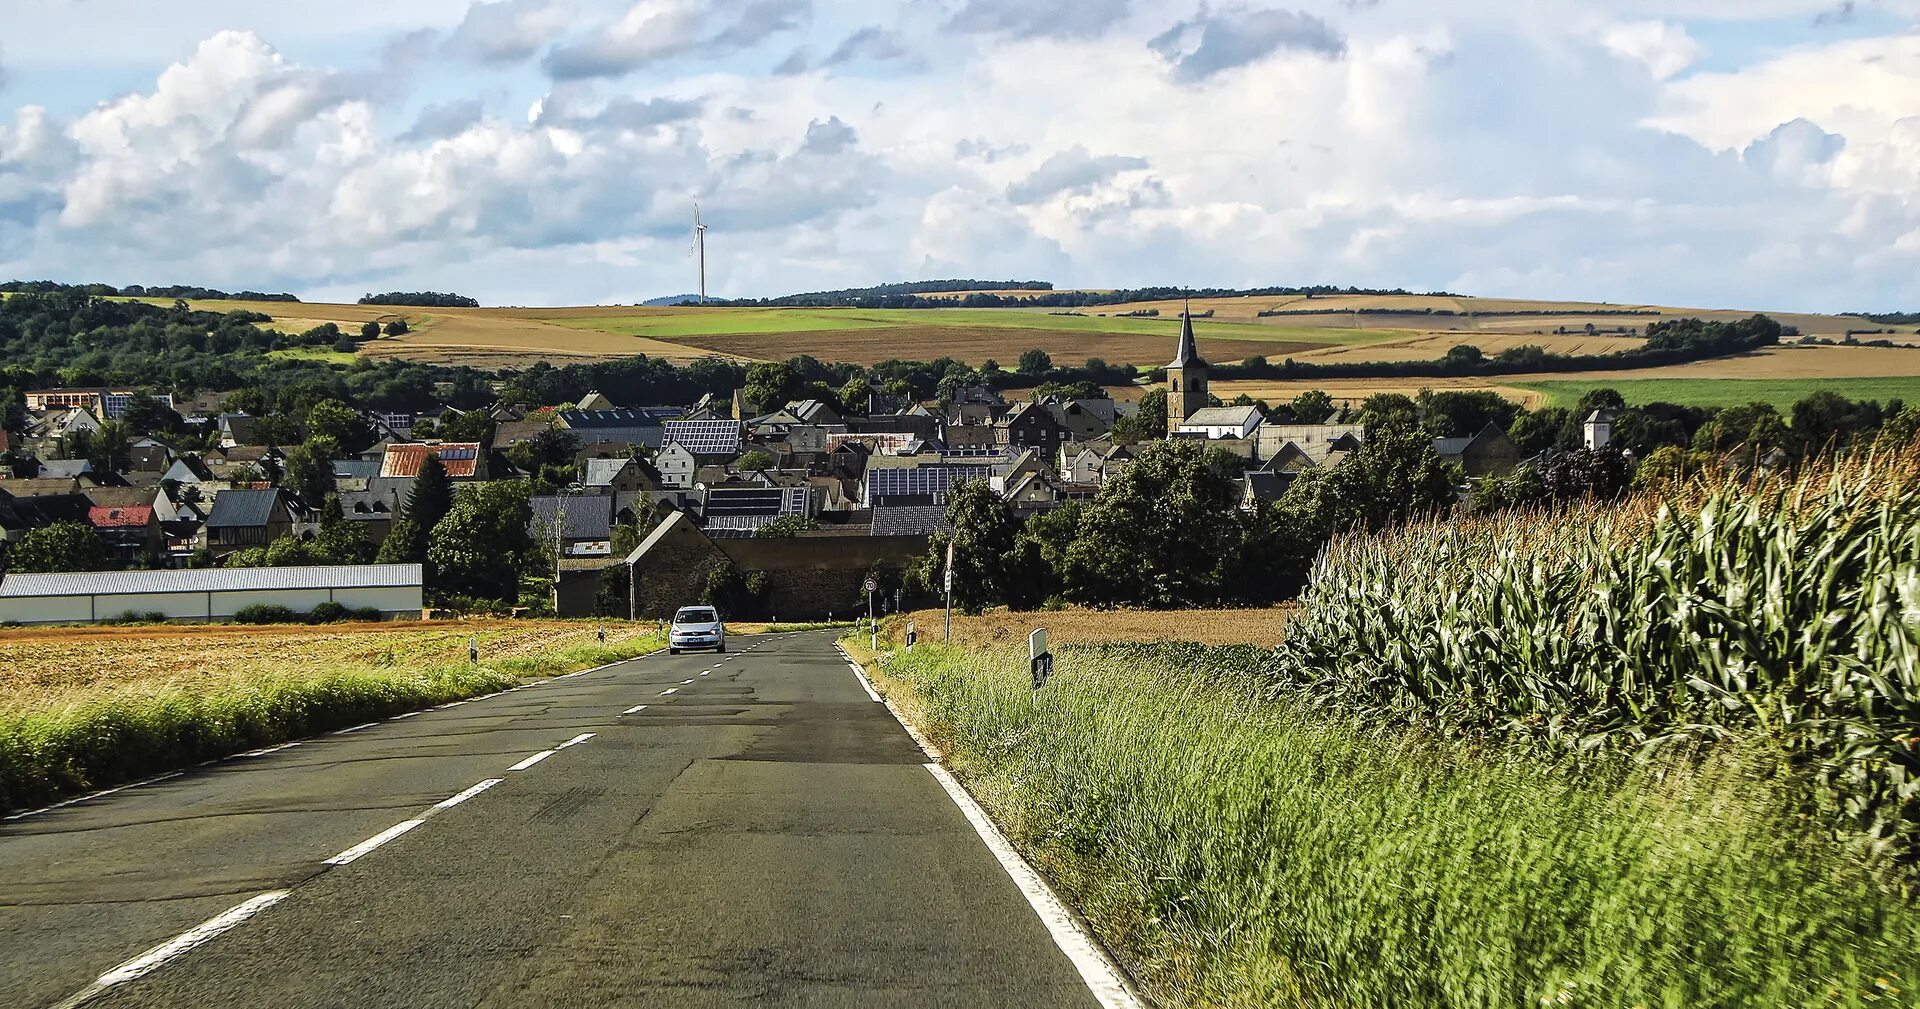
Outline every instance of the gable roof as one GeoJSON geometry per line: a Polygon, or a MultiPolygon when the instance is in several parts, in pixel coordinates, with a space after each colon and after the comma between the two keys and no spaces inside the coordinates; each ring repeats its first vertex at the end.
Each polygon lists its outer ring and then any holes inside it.
{"type": "Polygon", "coordinates": [[[611,485],[628,467],[636,465],[631,458],[598,458],[585,460],[582,484],[591,487],[602,487],[611,485]]]}
{"type": "Polygon", "coordinates": [[[282,503],[281,490],[275,488],[262,490],[227,490],[216,495],[206,524],[210,528],[245,528],[265,526],[271,521],[275,508],[282,503]]]}
{"type": "Polygon", "coordinates": [[[151,523],[153,519],[153,507],[148,506],[94,506],[88,510],[88,522],[96,528],[115,528],[142,527],[151,523]]]}
{"type": "Polygon", "coordinates": [[[529,531],[536,535],[552,536],[554,526],[564,518],[563,538],[596,540],[611,538],[614,498],[609,495],[570,495],[563,498],[557,495],[539,495],[531,498],[532,517],[529,524],[529,531]]]}
{"type": "Polygon", "coordinates": [[[1259,420],[1261,416],[1257,406],[1237,406],[1205,407],[1194,412],[1182,422],[1181,427],[1242,427],[1259,420]]]}
{"type": "Polygon", "coordinates": [[[941,505],[878,505],[872,509],[872,536],[914,536],[929,535],[936,532],[951,532],[951,528],[945,520],[946,507],[941,505]]]}
{"type": "Polygon", "coordinates": [[[428,455],[438,455],[450,478],[470,478],[476,475],[481,449],[477,442],[432,444],[420,443],[406,443],[389,445],[383,458],[379,477],[417,477],[428,455]]]}
{"type": "Polygon", "coordinates": [[[663,438],[680,444],[696,456],[731,456],[739,453],[741,438],[740,423],[730,420],[714,421],[668,421],[663,426],[663,438]]]}

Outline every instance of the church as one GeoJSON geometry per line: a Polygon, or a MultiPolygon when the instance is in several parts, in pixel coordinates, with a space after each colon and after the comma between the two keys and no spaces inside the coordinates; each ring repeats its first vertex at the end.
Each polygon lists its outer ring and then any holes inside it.
{"type": "Polygon", "coordinates": [[[1197,352],[1190,310],[1183,310],[1181,327],[1176,355],[1166,368],[1169,385],[1167,403],[1167,432],[1171,437],[1190,416],[1210,405],[1208,389],[1208,365],[1197,352]]]}

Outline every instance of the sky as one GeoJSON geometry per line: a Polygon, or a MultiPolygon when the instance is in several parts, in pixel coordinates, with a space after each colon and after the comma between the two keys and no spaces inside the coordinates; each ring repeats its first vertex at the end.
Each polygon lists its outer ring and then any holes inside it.
{"type": "Polygon", "coordinates": [[[1920,310],[1920,0],[1331,0],[1270,5],[1236,0],[342,0],[298,5],[241,0],[38,0],[10,13],[0,44],[0,278],[291,291],[309,300],[350,300],[373,290],[454,290],[493,305],[622,304],[696,289],[690,237],[695,200],[708,227],[708,288],[715,296],[754,297],[903,280],[958,277],[1052,281],[1057,287],[1351,285],[1487,295],[1782,310],[1920,310]]]}

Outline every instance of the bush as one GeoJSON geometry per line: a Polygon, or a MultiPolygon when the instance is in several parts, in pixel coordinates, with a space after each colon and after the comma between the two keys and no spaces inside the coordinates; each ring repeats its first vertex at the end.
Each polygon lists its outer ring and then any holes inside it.
{"type": "Polygon", "coordinates": [[[307,615],[307,622],[314,624],[337,622],[347,618],[349,611],[343,604],[329,600],[315,605],[307,615]]]}
{"type": "Polygon", "coordinates": [[[236,611],[233,617],[234,623],[251,624],[296,623],[299,618],[295,611],[283,605],[261,603],[248,605],[236,611]]]}
{"type": "Polygon", "coordinates": [[[349,611],[351,619],[358,621],[375,622],[383,620],[385,616],[384,612],[376,607],[359,607],[349,611]]]}
{"type": "Polygon", "coordinates": [[[126,611],[117,616],[107,618],[97,622],[105,625],[130,624],[163,623],[168,621],[167,615],[159,611],[126,611]]]}

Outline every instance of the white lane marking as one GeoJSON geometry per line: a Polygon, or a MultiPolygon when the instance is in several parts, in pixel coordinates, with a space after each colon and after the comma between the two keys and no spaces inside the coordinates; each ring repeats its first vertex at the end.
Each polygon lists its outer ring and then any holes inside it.
{"type": "Polygon", "coordinates": [[[391,720],[399,720],[414,717],[421,713],[418,711],[411,711],[405,713],[393,716],[391,720]]]}
{"type": "Polygon", "coordinates": [[[558,751],[549,749],[534,754],[522,760],[509,768],[509,771],[520,771],[531,767],[551,756],[558,751]]]}
{"type": "Polygon", "coordinates": [[[933,762],[924,765],[953,800],[1025,897],[1064,954],[1069,958],[1098,1002],[1107,1009],[1140,1009],[1142,1004],[1123,979],[1119,971],[1033,867],[1020,856],[974,800],[943,766],[933,762]]]}
{"type": "Polygon", "coordinates": [[[136,788],[181,776],[185,772],[173,771],[131,783],[71,798],[34,809],[23,811],[0,817],[0,821],[8,821],[22,819],[120,792],[136,788]]]}
{"type": "Polygon", "coordinates": [[[333,731],[330,735],[343,735],[352,733],[372,727],[380,723],[376,722],[369,722],[333,731]]]}
{"type": "Polygon", "coordinates": [[[710,671],[703,671],[699,674],[702,676],[706,676],[710,675],[710,671]]]}
{"type": "Polygon", "coordinates": [[[849,666],[855,674],[862,687],[873,702],[882,702],[883,698],[876,692],[862,670],[850,663],[849,666]]]}
{"type": "Polygon", "coordinates": [[[634,714],[644,710],[649,706],[645,704],[641,704],[630,708],[622,712],[623,715],[634,714]]]}
{"type": "Polygon", "coordinates": [[[469,703],[465,700],[461,700],[440,705],[432,710],[441,710],[460,706],[469,703]]]}
{"type": "Polygon", "coordinates": [[[554,749],[558,750],[562,750],[582,743],[594,737],[597,734],[589,732],[580,734],[561,744],[554,749]]]}
{"type": "MultiPolygon", "coordinates": [[[[692,679],[688,679],[681,681],[681,685],[690,685],[695,681],[692,679]]],[[[713,668],[718,668],[717,666],[713,668]]]]}
{"type": "Polygon", "coordinates": [[[671,687],[661,692],[660,696],[670,695],[677,692],[678,687],[671,687]]]}
{"type": "Polygon", "coordinates": [[[54,1009],[72,1009],[93,999],[111,987],[140,979],[159,967],[233,928],[288,896],[290,890],[277,890],[260,894],[125,962],[102,975],[86,988],[58,1004],[54,1009]]]}
{"type": "Polygon", "coordinates": [[[431,811],[439,811],[451,808],[503,782],[502,778],[490,778],[480,782],[457,794],[434,805],[431,811]]]}
{"type": "Polygon", "coordinates": [[[414,818],[395,825],[325,860],[323,864],[339,866],[348,864],[394,839],[420,826],[425,822],[425,818],[414,818]]]}
{"type": "Polygon", "coordinates": [[[266,755],[302,745],[300,741],[295,741],[236,754],[235,758],[248,758],[266,755]]]}

